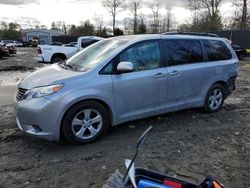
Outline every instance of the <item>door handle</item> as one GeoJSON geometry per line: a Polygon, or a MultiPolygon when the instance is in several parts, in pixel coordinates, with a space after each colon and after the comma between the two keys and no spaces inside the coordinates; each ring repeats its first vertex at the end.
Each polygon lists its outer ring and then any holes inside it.
{"type": "Polygon", "coordinates": [[[159,78],[166,77],[166,74],[162,73],[157,73],[155,76],[155,78],[159,78]]]}
{"type": "Polygon", "coordinates": [[[171,77],[172,76],[176,76],[180,75],[180,72],[176,70],[172,70],[174,71],[170,72],[171,77]]]}

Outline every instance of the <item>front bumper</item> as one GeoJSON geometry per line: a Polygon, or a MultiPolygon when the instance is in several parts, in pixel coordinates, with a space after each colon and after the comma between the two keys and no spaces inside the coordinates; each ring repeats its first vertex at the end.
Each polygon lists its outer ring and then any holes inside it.
{"type": "Polygon", "coordinates": [[[41,97],[43,98],[30,99],[18,101],[15,101],[14,106],[14,110],[16,117],[16,122],[19,129],[24,132],[30,135],[52,141],[58,141],[60,138],[60,127],[61,117],[60,115],[63,109],[63,105],[61,103],[50,100],[45,97],[41,97]]]}

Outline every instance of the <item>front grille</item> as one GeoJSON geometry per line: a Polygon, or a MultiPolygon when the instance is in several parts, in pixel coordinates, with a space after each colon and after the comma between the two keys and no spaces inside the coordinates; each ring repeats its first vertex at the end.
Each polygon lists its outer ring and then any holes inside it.
{"type": "Polygon", "coordinates": [[[26,92],[27,94],[28,89],[20,88],[18,88],[18,90],[16,94],[16,99],[17,101],[22,100],[25,96],[26,92]]]}

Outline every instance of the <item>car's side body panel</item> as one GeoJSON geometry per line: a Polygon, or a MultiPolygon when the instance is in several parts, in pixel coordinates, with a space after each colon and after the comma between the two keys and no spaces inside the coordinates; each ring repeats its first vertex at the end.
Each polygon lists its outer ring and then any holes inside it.
{"type": "MultiPolygon", "coordinates": [[[[22,101],[15,101],[15,110],[20,126],[27,130],[26,132],[40,137],[44,137],[51,140],[59,140],[61,124],[64,116],[69,109],[76,104],[82,101],[89,100],[94,100],[98,101],[104,105],[110,113],[111,120],[111,124],[114,125],[133,120],[160,114],[171,111],[175,111],[192,107],[200,107],[204,105],[206,95],[209,89],[214,83],[219,82],[227,83],[232,78],[237,77],[238,71],[238,60],[236,54],[224,40],[219,38],[213,38],[213,40],[223,41],[230,51],[232,58],[226,60],[216,61],[209,61],[203,45],[201,45],[203,56],[202,62],[190,63],[191,64],[170,65],[162,45],[162,40],[160,43],[160,66],[127,73],[120,74],[113,72],[109,74],[101,74],[102,70],[126,49],[138,43],[153,40],[183,39],[208,40],[212,37],[187,36],[171,35],[168,36],[158,35],[133,36],[128,42],[115,50],[101,61],[97,66],[90,70],[85,72],[78,72],[55,65],[44,69],[32,74],[21,83],[19,87],[29,89],[37,87],[55,84],[63,84],[64,86],[59,92],[37,99],[29,99],[22,101]],[[36,124],[42,125],[45,131],[43,135],[38,135],[34,132],[30,132],[31,128],[25,125],[36,124]],[[34,118],[26,119],[30,117],[33,108],[34,112],[34,118]],[[54,119],[49,122],[50,118],[54,119]],[[36,102],[38,106],[36,110],[36,102]]],[[[142,52],[141,57],[149,54],[144,54],[142,52]]],[[[109,40],[117,40],[115,38],[109,40]]],[[[133,56],[139,54],[135,53],[133,56]]]]}

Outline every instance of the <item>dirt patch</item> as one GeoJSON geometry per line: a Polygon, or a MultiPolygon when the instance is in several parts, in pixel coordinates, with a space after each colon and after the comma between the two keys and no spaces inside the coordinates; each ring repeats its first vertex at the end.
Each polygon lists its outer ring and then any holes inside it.
{"type": "Polygon", "coordinates": [[[37,54],[37,50],[36,48],[28,47],[24,47],[20,48],[17,48],[17,54],[13,55],[12,55],[9,57],[4,57],[0,59],[0,71],[8,71],[12,70],[17,71],[15,70],[21,71],[25,71],[32,70],[36,68],[42,67],[43,65],[42,63],[38,63],[34,58],[37,54]]]}
{"type": "Polygon", "coordinates": [[[136,165],[165,173],[178,178],[183,178],[196,183],[201,182],[207,175],[215,175],[227,188],[246,188],[250,187],[250,91],[249,87],[250,83],[250,67],[245,65],[249,62],[244,62],[240,68],[240,73],[237,82],[237,89],[225,102],[224,106],[219,112],[211,114],[205,113],[200,109],[192,109],[136,121],[130,122],[111,129],[108,134],[97,142],[92,144],[81,146],[73,146],[66,143],[61,143],[49,142],[29,137],[21,132],[16,128],[12,105],[0,106],[0,187],[101,187],[111,174],[118,168],[124,173],[124,158],[131,158],[134,151],[134,146],[138,137],[148,126],[153,125],[154,129],[144,148],[140,153],[136,165]]]}
{"type": "Polygon", "coordinates": [[[5,71],[28,71],[33,70],[35,69],[30,67],[24,66],[16,66],[12,65],[14,66],[8,66],[1,68],[0,67],[0,72],[5,71]]]}

